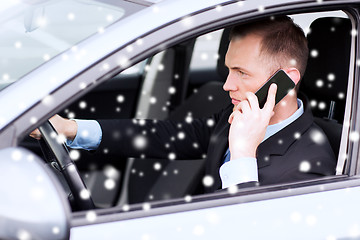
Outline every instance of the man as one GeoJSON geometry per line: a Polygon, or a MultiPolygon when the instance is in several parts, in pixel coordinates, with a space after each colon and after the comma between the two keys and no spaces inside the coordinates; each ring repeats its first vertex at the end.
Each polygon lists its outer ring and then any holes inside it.
{"type": "MultiPolygon", "coordinates": [[[[302,30],[287,17],[277,17],[234,27],[230,35],[230,44],[224,61],[230,72],[223,88],[228,91],[233,105],[210,118],[196,119],[191,122],[158,121],[146,120],[124,120],[74,121],[55,116],[51,120],[58,132],[65,135],[69,140],[69,146],[82,148],[121,157],[133,157],[181,159],[197,159],[205,155],[207,156],[205,174],[212,177],[215,182],[210,186],[206,186],[205,192],[209,192],[235,185],[241,187],[256,184],[266,185],[314,178],[334,174],[336,163],[333,152],[324,134],[319,127],[314,124],[312,115],[306,100],[299,100],[295,89],[286,96],[275,106],[276,85],[270,85],[267,101],[261,110],[254,93],[280,68],[298,85],[305,70],[308,52],[306,39],[302,30]],[[182,140],[175,137],[182,135],[182,140]]],[[[33,131],[32,136],[39,138],[39,132],[33,131]]]]}

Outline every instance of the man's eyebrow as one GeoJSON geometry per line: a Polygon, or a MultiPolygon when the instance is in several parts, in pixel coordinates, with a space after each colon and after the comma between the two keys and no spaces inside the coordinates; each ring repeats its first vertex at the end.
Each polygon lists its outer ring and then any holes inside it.
{"type": "Polygon", "coordinates": [[[229,69],[235,70],[239,70],[245,72],[250,72],[248,70],[242,67],[236,66],[230,67],[225,64],[225,68],[226,67],[229,69]]]}

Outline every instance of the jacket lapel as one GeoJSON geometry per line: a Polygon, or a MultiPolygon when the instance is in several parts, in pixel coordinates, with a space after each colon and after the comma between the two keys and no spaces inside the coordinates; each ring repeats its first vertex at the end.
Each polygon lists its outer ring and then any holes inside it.
{"type": "Polygon", "coordinates": [[[304,132],[310,127],[313,122],[313,117],[308,103],[304,96],[302,99],[304,106],[304,113],[297,119],[289,125],[275,134],[259,145],[257,152],[257,157],[258,169],[265,167],[271,164],[271,160],[270,155],[276,155],[280,156],[285,154],[290,146],[295,143],[296,140],[301,137],[304,132]]]}
{"type": "Polygon", "coordinates": [[[204,188],[206,192],[212,192],[220,188],[221,188],[221,181],[219,173],[220,166],[223,164],[224,159],[224,155],[228,147],[228,134],[230,126],[228,122],[228,118],[233,110],[231,104],[224,112],[221,116],[215,129],[210,140],[210,141],[207,153],[206,170],[206,174],[212,176],[214,180],[214,184],[212,186],[204,188]]]}

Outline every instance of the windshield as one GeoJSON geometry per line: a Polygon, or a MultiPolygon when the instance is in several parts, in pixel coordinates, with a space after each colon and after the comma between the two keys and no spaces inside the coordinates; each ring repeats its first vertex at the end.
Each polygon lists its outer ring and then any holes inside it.
{"type": "Polygon", "coordinates": [[[118,20],[145,7],[144,5],[139,5],[123,1],[99,0],[22,0],[14,5],[3,3],[0,4],[0,46],[1,50],[0,61],[0,90],[17,80],[40,65],[62,52],[72,47],[77,43],[95,33],[102,33],[105,27],[118,20]]]}

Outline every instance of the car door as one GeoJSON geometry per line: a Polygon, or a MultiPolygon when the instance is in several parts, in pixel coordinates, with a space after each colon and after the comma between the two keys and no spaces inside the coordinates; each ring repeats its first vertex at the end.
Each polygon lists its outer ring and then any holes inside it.
{"type": "MultiPolygon", "coordinates": [[[[264,238],[297,239],[330,239],[359,237],[357,216],[358,181],[355,175],[357,170],[353,164],[357,161],[357,141],[354,121],[356,117],[350,113],[355,110],[351,105],[356,95],[346,94],[346,110],[343,114],[345,124],[343,128],[339,156],[338,175],[318,180],[236,191],[230,188],[228,192],[202,196],[186,196],[180,199],[133,205],[126,205],[106,211],[95,212],[96,216],[90,221],[86,218],[88,213],[80,213],[74,214],[74,226],[72,230],[73,238],[85,238],[100,231],[108,237],[121,236],[125,238],[153,239],[176,239],[193,238],[214,239],[221,238],[238,239],[239,237],[260,239],[264,238]],[[116,215],[116,220],[111,220],[106,216],[111,213],[116,215]],[[338,220],[346,215],[350,218],[346,220],[338,220]],[[340,198],[347,203],[339,205],[340,198]],[[354,214],[345,214],[351,209],[354,214]]],[[[214,23],[213,31],[219,26],[226,26],[224,18],[231,15],[226,21],[251,19],[256,16],[270,16],[274,14],[298,14],[303,13],[303,8],[316,12],[326,10],[345,10],[351,20],[352,28],[357,21],[356,6],[338,2],[326,3],[295,4],[285,7],[283,2],[277,2],[278,6],[266,6],[259,1],[255,3],[239,2],[217,7],[201,14],[192,16],[192,34],[186,31],[185,36],[195,34],[194,28],[202,23],[208,13],[221,14],[218,26],[212,14],[211,19],[214,23]],[[225,12],[236,7],[239,12],[227,16],[225,12]]],[[[357,34],[353,30],[348,33],[351,37],[349,65],[345,67],[348,73],[349,82],[346,86],[347,90],[354,89],[355,77],[354,61],[356,50],[355,44],[357,34]]],[[[320,12],[320,16],[333,16],[332,12],[320,12]]],[[[311,14],[293,15],[310,19],[311,14]]],[[[213,30],[209,25],[208,30],[213,30]]]]}
{"type": "MultiPolygon", "coordinates": [[[[180,16],[175,20],[142,35],[140,42],[138,36],[128,45],[135,46],[131,53],[127,52],[125,47],[114,50],[111,55],[104,58],[52,93],[53,97],[64,96],[53,108],[39,116],[42,120],[59,110],[61,104],[68,104],[81,98],[84,94],[130,65],[153,56],[166,48],[206,33],[228,27],[235,23],[239,23],[280,14],[294,15],[305,13],[307,19],[314,11],[321,14],[326,10],[325,15],[333,16],[332,11],[339,10],[351,19],[352,30],[348,71],[348,81],[343,125],[338,160],[338,175],[316,180],[245,189],[231,188],[227,191],[199,196],[186,196],[176,199],[130,205],[125,204],[109,208],[73,213],[71,219],[71,239],[123,238],[128,239],[173,239],[196,238],[211,239],[224,238],[235,239],[242,238],[320,239],[331,239],[359,237],[359,223],[357,219],[360,181],[357,179],[358,131],[357,115],[358,87],[358,71],[356,64],[358,51],[357,46],[358,4],[353,1],[310,1],[279,1],[270,2],[258,1],[233,1],[204,7],[188,16],[180,16]],[[78,87],[81,82],[85,85],[85,92],[79,91],[78,87]],[[106,72],[102,71],[106,65],[106,72]]],[[[152,17],[155,12],[160,18],[172,11],[179,13],[181,4],[166,2],[142,13],[144,19],[152,17]],[[160,15],[165,8],[166,14],[160,15]]],[[[37,105],[14,124],[20,132],[18,138],[23,137],[34,125],[21,126],[31,115],[42,107],[37,105]]]]}

